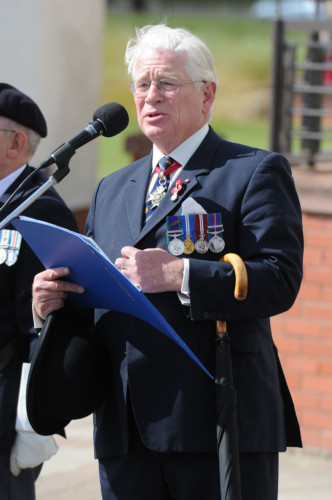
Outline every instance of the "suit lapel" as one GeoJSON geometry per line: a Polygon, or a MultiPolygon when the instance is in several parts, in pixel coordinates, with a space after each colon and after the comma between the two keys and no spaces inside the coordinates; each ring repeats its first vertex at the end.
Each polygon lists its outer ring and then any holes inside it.
{"type": "Polygon", "coordinates": [[[136,169],[131,176],[124,190],[124,203],[130,230],[134,241],[136,241],[139,236],[143,223],[143,216],[146,193],[147,188],[151,173],[152,152],[148,157],[144,158],[141,165],[138,164],[136,169]]]}

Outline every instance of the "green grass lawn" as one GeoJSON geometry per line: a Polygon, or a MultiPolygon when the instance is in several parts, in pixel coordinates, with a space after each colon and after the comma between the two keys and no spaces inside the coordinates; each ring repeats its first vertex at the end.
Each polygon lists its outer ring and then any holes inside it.
{"type": "Polygon", "coordinates": [[[172,27],[185,27],[196,33],[207,43],[215,59],[219,83],[218,91],[211,123],[217,133],[229,140],[266,148],[269,144],[269,122],[268,111],[270,99],[269,85],[270,81],[272,46],[272,25],[268,22],[261,22],[250,19],[234,18],[225,18],[216,10],[213,14],[191,13],[159,13],[139,14],[110,11],[107,17],[104,36],[103,72],[102,79],[103,83],[102,98],[103,102],[119,102],[127,109],[130,119],[130,123],[126,131],[111,139],[100,139],[99,147],[100,149],[98,179],[131,161],[131,157],[125,150],[126,136],[139,131],[136,121],[134,102],[128,86],[129,81],[123,61],[128,38],[135,36],[135,27],[162,22],[167,15],[167,24],[172,27]]]}

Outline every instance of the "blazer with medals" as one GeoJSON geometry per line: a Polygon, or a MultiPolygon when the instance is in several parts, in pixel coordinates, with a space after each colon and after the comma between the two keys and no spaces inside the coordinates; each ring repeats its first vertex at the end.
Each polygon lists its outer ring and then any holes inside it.
{"type": "MultiPolygon", "coordinates": [[[[221,255],[210,252],[202,255],[195,252],[190,255],[190,307],[182,306],[175,292],[146,295],[213,375],[215,362],[214,341],[216,319],[226,319],[231,339],[233,369],[238,398],[237,411],[240,452],[282,451],[288,446],[301,446],[301,437],[293,404],[278,357],[270,327],[270,317],[288,310],[295,301],[302,277],[303,238],[300,206],[288,162],[282,155],[224,141],[210,128],[208,134],[180,173],[184,185],[176,201],[172,201],[170,190],[147,224],[143,226],[144,201],[151,171],[151,154],[102,179],[96,189],[87,221],[86,234],[94,239],[113,262],[119,256],[122,246],[131,245],[141,249],[159,247],[167,250],[166,216],[180,215],[183,201],[190,196],[209,213],[221,212],[224,227],[225,253],[233,252],[239,254],[246,264],[249,282],[247,299],[241,303],[233,300],[234,274],[230,264],[218,262],[221,255]]],[[[148,324],[136,318],[116,312],[97,310],[95,314],[96,335],[108,356],[107,373],[108,392],[105,400],[95,413],[95,451],[98,458],[126,453],[128,448],[127,414],[128,394],[141,438],[148,448],[159,451],[209,452],[216,449],[216,416],[214,382],[171,340],[148,324]]]]}
{"type": "MultiPolygon", "coordinates": [[[[21,362],[13,363],[8,359],[8,365],[1,370],[0,385],[0,443],[2,451],[9,450],[15,436],[15,427],[16,409],[20,380],[20,363],[28,361],[33,341],[36,337],[36,332],[33,326],[32,311],[32,283],[35,275],[45,269],[27,244],[22,239],[17,255],[17,260],[12,265],[8,265],[4,261],[0,266],[0,355],[11,345],[10,353],[21,362]]],[[[24,211],[25,215],[65,227],[74,231],[78,230],[77,222],[73,214],[53,188],[51,188],[40,197],[24,211]]],[[[38,172],[14,197],[0,216],[1,221],[42,185],[47,179],[43,173],[38,172]]],[[[0,208],[4,204],[19,185],[35,170],[27,165],[23,171],[0,198],[0,208]]],[[[14,233],[13,228],[10,224],[5,229],[14,233]]]]}

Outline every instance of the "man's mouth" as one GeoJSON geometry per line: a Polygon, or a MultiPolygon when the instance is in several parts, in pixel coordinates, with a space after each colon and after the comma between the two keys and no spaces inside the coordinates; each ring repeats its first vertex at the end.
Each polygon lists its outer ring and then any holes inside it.
{"type": "Polygon", "coordinates": [[[162,113],[155,111],[156,112],[151,112],[146,114],[146,117],[151,118],[159,117],[162,116],[162,113]]]}

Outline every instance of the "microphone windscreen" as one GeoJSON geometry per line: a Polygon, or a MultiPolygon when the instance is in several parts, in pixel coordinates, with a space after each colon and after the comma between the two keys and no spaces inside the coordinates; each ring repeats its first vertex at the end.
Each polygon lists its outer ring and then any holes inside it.
{"type": "Polygon", "coordinates": [[[123,131],[128,125],[129,121],[129,117],[127,112],[125,108],[119,103],[112,102],[104,105],[100,107],[95,111],[93,116],[93,120],[98,120],[102,123],[104,127],[104,131],[103,135],[106,137],[111,137],[116,135],[123,131]]]}

